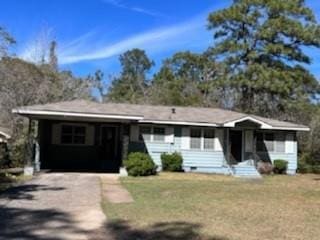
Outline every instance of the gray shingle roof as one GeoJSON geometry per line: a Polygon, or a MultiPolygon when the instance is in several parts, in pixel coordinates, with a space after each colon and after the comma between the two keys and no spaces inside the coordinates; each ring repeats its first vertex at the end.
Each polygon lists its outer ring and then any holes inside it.
{"type": "Polygon", "coordinates": [[[201,123],[222,125],[228,122],[236,120],[250,116],[273,127],[298,128],[307,128],[306,126],[284,121],[280,121],[242,113],[216,108],[189,107],[167,106],[145,105],[124,104],[116,103],[100,103],[82,100],[76,100],[74,101],[62,102],[40,105],[27,106],[16,109],[21,115],[21,110],[34,111],[56,111],[70,113],[97,114],[119,115],[130,116],[142,116],[144,121],[165,121],[195,123],[201,123]],[[175,114],[171,113],[173,108],[175,109],[175,114]]]}

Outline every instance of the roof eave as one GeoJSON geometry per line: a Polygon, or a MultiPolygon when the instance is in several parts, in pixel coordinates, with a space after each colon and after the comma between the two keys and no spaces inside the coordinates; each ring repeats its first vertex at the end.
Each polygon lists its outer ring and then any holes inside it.
{"type": "Polygon", "coordinates": [[[150,124],[156,124],[173,125],[178,125],[195,126],[212,127],[219,127],[219,125],[214,123],[198,122],[179,121],[171,120],[148,120],[142,119],[144,120],[139,120],[139,123],[150,124]]]}
{"type": "Polygon", "coordinates": [[[38,110],[18,109],[20,108],[17,109],[13,109],[12,112],[20,115],[27,116],[37,116],[42,117],[46,116],[55,117],[53,116],[60,117],[77,117],[81,118],[81,117],[85,118],[106,119],[111,119],[132,120],[140,120],[144,118],[142,116],[134,115],[128,115],[108,114],[88,113],[70,112],[58,111],[38,110]]]}

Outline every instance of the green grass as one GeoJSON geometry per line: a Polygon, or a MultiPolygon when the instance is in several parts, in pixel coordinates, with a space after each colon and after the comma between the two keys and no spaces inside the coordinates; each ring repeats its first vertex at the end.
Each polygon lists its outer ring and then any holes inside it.
{"type": "Polygon", "coordinates": [[[126,229],[145,234],[146,238],[158,238],[167,232],[166,238],[183,239],[187,236],[178,234],[190,230],[189,239],[319,239],[320,233],[320,176],[314,175],[286,176],[274,176],[266,177],[261,181],[246,181],[232,177],[212,175],[177,173],[163,173],[158,176],[141,178],[122,178],[121,182],[132,194],[136,202],[128,204],[112,204],[104,200],[103,207],[112,228],[122,227],[122,231],[126,229]]]}

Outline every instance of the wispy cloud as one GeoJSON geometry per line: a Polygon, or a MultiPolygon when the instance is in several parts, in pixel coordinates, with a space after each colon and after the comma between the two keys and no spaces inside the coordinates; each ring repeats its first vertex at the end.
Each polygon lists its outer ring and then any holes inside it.
{"type": "Polygon", "coordinates": [[[47,56],[50,44],[55,38],[54,35],[54,29],[50,27],[46,24],[44,24],[41,28],[39,32],[31,38],[33,40],[28,41],[18,55],[21,58],[28,61],[32,62],[36,62],[36,63],[47,60],[47,56]]]}
{"type": "Polygon", "coordinates": [[[85,61],[104,59],[112,57],[120,54],[127,50],[134,48],[142,48],[149,52],[158,52],[165,51],[190,44],[194,44],[195,41],[199,40],[201,33],[205,33],[205,16],[198,16],[187,22],[152,30],[128,37],[118,41],[110,43],[107,38],[106,40],[99,39],[98,34],[96,34],[96,40],[92,37],[89,39],[85,37],[80,37],[64,45],[59,52],[59,60],[60,64],[70,64],[85,61]],[[91,41],[103,42],[93,50],[92,46],[96,45],[91,41]],[[82,38],[82,42],[78,40],[82,38]]]}
{"type": "Polygon", "coordinates": [[[167,17],[167,16],[161,13],[148,9],[136,6],[131,6],[127,4],[120,0],[102,0],[103,3],[109,4],[115,7],[124,9],[132,11],[155,17],[167,17]]]}

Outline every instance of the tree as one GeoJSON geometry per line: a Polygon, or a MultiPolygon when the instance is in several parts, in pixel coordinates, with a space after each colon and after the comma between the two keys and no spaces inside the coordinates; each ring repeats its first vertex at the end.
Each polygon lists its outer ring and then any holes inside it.
{"type": "Polygon", "coordinates": [[[37,65],[17,58],[3,57],[0,61],[0,124],[8,127],[12,129],[13,135],[11,144],[11,160],[16,163],[22,163],[23,157],[26,150],[24,147],[27,139],[26,124],[23,118],[12,114],[12,109],[21,106],[68,100],[91,98],[91,94],[92,84],[90,78],[76,78],[71,72],[65,71],[59,72],[52,69],[50,65],[37,65]]]}
{"type": "Polygon", "coordinates": [[[310,64],[311,58],[304,53],[303,46],[320,48],[320,28],[311,10],[305,6],[305,1],[301,0],[282,1],[276,0],[234,0],[230,7],[210,14],[208,19],[209,23],[208,28],[214,31],[215,44],[210,50],[228,69],[228,74],[224,77],[236,91],[238,99],[237,107],[246,112],[252,112],[272,116],[285,111],[288,105],[302,101],[308,101],[319,92],[318,83],[313,75],[302,64],[310,64]]]}
{"type": "Polygon", "coordinates": [[[15,39],[2,27],[0,25],[0,59],[8,55],[8,51],[10,46],[16,43],[15,39]]]}
{"type": "Polygon", "coordinates": [[[112,82],[109,92],[106,96],[107,100],[111,100],[117,102],[124,102],[137,103],[142,101],[147,98],[148,84],[147,76],[146,75],[151,68],[155,64],[148,57],[144,51],[139,49],[134,49],[123,53],[125,54],[120,55],[120,61],[122,69],[120,76],[115,78],[112,82]]]}
{"type": "Polygon", "coordinates": [[[51,67],[53,71],[57,71],[58,69],[58,59],[56,53],[57,44],[56,41],[52,41],[50,44],[49,55],[49,64],[51,67]]]}
{"type": "Polygon", "coordinates": [[[51,44],[54,42],[53,29],[46,24],[44,24],[41,28],[39,32],[34,39],[33,39],[28,43],[27,47],[22,55],[23,56],[22,58],[31,62],[35,63],[39,65],[44,64],[48,64],[50,60],[50,50],[54,50],[55,50],[56,46],[51,44]],[[54,47],[54,49],[51,49],[51,47],[54,47]]]}
{"type": "Polygon", "coordinates": [[[210,55],[206,54],[194,54],[196,53],[186,52],[182,52],[176,53],[173,57],[166,60],[159,72],[156,74],[152,83],[152,88],[151,97],[157,102],[162,104],[185,105],[216,106],[222,104],[222,98],[220,93],[223,92],[221,79],[222,67],[212,59],[210,55]]]}

